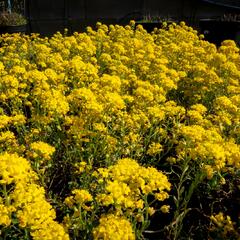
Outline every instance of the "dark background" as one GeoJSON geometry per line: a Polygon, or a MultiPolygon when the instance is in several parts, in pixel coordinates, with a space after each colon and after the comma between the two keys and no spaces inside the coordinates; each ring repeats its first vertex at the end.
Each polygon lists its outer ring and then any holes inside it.
{"type": "MultiPolygon", "coordinates": [[[[215,23],[212,23],[213,26],[206,26],[206,19],[218,19],[229,13],[235,14],[239,14],[239,23],[234,25],[234,31],[240,31],[240,0],[131,0],[59,0],[26,0],[22,6],[22,11],[28,19],[28,32],[39,32],[41,35],[50,36],[57,31],[63,32],[64,28],[68,28],[70,33],[77,31],[84,31],[87,25],[94,26],[97,21],[105,23],[127,24],[131,19],[140,20],[147,16],[153,17],[157,16],[163,19],[175,20],[177,21],[184,20],[190,25],[199,30],[208,34],[216,35],[211,28],[216,27],[215,23]]],[[[223,30],[224,26],[220,26],[220,30],[221,34],[230,27],[226,26],[223,30]]],[[[11,0],[14,2],[21,2],[24,0],[11,0]]],[[[0,6],[1,8],[1,3],[8,0],[0,0],[0,6]]],[[[231,37],[236,39],[236,36],[231,37]]]]}
{"type": "Polygon", "coordinates": [[[240,13],[240,0],[210,0],[208,1],[198,0],[129,0],[50,0],[27,0],[25,4],[26,6],[26,14],[29,21],[29,30],[32,32],[38,32],[44,35],[50,35],[58,31],[63,31],[64,28],[68,28],[70,32],[77,31],[82,31],[89,25],[94,26],[97,21],[100,21],[104,23],[110,23],[127,24],[130,19],[140,19],[147,15],[148,16],[159,16],[165,18],[171,18],[177,20],[184,20],[197,27],[199,19],[213,18],[220,17],[227,13],[240,13]],[[227,5],[233,6],[229,8],[227,5]]]}

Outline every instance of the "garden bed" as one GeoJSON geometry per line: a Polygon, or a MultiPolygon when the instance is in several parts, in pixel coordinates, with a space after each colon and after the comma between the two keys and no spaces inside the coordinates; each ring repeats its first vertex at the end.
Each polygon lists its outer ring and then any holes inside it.
{"type": "Polygon", "coordinates": [[[240,111],[240,78],[239,49],[232,40],[224,41],[219,48],[208,42],[194,30],[183,23],[167,26],[149,33],[132,22],[127,26],[97,24],[96,30],[89,27],[85,33],[75,33],[71,36],[59,33],[50,38],[40,38],[37,34],[27,35],[13,34],[0,37],[1,46],[0,55],[0,239],[104,239],[108,240],[155,239],[239,239],[239,189],[240,133],[239,129],[240,111]]]}

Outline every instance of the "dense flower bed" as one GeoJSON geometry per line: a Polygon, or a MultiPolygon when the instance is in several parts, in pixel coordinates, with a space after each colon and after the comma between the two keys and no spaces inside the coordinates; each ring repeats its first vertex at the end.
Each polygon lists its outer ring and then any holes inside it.
{"type": "MultiPolygon", "coordinates": [[[[165,239],[179,239],[192,230],[184,221],[195,214],[193,208],[202,216],[206,216],[205,225],[205,234],[225,239],[230,236],[234,239],[240,236],[237,230],[236,215],[230,216],[228,206],[222,205],[222,196],[215,195],[215,206],[213,200],[209,201],[209,209],[202,207],[201,197],[226,191],[225,186],[232,186],[239,178],[240,152],[240,84],[240,58],[239,49],[232,40],[225,41],[217,50],[215,45],[205,41],[203,36],[184,24],[165,26],[149,34],[140,25],[136,27],[132,21],[127,27],[97,24],[96,31],[89,27],[85,33],[75,33],[71,36],[56,33],[52,38],[42,38],[35,34],[30,36],[4,35],[0,38],[0,223],[0,235],[2,239],[104,239],[108,240],[141,239],[148,234],[150,239],[156,239],[157,234],[165,239]],[[195,192],[199,194],[199,201],[194,205],[192,200],[196,196],[195,192]]],[[[231,193],[237,190],[231,187],[231,193]]]]}

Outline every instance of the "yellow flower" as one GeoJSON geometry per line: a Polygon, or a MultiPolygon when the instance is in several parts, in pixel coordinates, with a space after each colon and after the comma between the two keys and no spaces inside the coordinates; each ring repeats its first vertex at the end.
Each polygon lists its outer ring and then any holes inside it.
{"type": "Polygon", "coordinates": [[[4,128],[5,127],[10,123],[11,123],[12,119],[12,118],[6,115],[0,115],[0,129],[4,128]]]}
{"type": "Polygon", "coordinates": [[[72,191],[72,194],[74,194],[74,198],[75,202],[81,205],[84,203],[94,200],[93,199],[91,195],[87,190],[81,189],[76,189],[72,191]]]}
{"type": "Polygon", "coordinates": [[[0,184],[8,184],[22,182],[26,182],[30,180],[28,179],[36,179],[36,175],[32,171],[30,163],[24,158],[20,157],[16,154],[2,153],[4,154],[0,154],[0,175],[1,177],[0,184]]]}
{"type": "Polygon", "coordinates": [[[220,229],[222,229],[222,235],[225,239],[229,234],[239,235],[237,231],[235,229],[234,225],[235,225],[232,221],[230,216],[226,215],[226,216],[221,212],[219,212],[219,213],[215,215],[211,215],[210,219],[215,225],[214,227],[209,230],[214,231],[220,229]]]}
{"type": "Polygon", "coordinates": [[[149,215],[152,216],[156,211],[153,207],[149,207],[148,210],[149,215]]]}
{"type": "Polygon", "coordinates": [[[153,143],[155,142],[151,143],[151,146],[150,144],[148,151],[147,149],[147,154],[150,154],[148,155],[153,156],[160,153],[162,150],[162,145],[159,143],[153,143]]]}
{"type": "Polygon", "coordinates": [[[169,197],[168,193],[164,192],[159,192],[161,193],[156,193],[155,196],[156,199],[160,201],[163,201],[169,197]]]}
{"type": "Polygon", "coordinates": [[[161,206],[160,210],[164,213],[169,213],[170,207],[169,205],[164,205],[162,206],[161,206]]]}
{"type": "Polygon", "coordinates": [[[36,142],[34,142],[30,144],[30,148],[33,152],[34,153],[36,154],[32,156],[35,158],[39,157],[42,158],[42,162],[46,160],[50,160],[51,158],[51,157],[55,151],[55,148],[44,142],[40,141],[36,142]]]}
{"type": "Polygon", "coordinates": [[[11,213],[17,210],[14,207],[10,206],[6,206],[0,202],[0,225],[2,225],[6,227],[10,225],[12,221],[11,218],[11,213]]]}
{"type": "Polygon", "coordinates": [[[70,208],[72,208],[75,202],[73,196],[71,196],[66,198],[65,197],[64,203],[70,208]]]}
{"type": "Polygon", "coordinates": [[[121,217],[111,214],[107,215],[105,215],[100,218],[100,224],[93,231],[93,235],[95,240],[99,239],[110,240],[134,240],[135,238],[132,227],[129,221],[123,217],[121,217]]]}
{"type": "Polygon", "coordinates": [[[212,179],[212,178],[214,175],[214,169],[209,165],[205,165],[204,167],[205,173],[206,171],[207,177],[208,179],[212,179]]]}

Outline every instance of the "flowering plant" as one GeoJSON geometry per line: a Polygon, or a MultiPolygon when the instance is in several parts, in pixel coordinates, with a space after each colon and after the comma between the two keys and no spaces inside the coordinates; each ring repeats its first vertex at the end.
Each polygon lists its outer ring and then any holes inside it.
{"type": "Polygon", "coordinates": [[[18,13],[18,10],[13,8],[13,6],[11,0],[8,0],[6,10],[0,13],[0,26],[14,26],[25,25],[27,22],[26,18],[22,14],[18,13]]]}
{"type": "Polygon", "coordinates": [[[233,222],[237,224],[239,201],[232,202],[234,195],[239,193],[240,151],[240,66],[239,62],[240,52],[234,41],[228,40],[223,42],[219,48],[207,41],[193,29],[184,23],[168,25],[149,33],[140,26],[132,22],[126,26],[97,24],[96,30],[88,27],[86,33],[75,33],[71,36],[64,35],[59,32],[50,38],[41,38],[38,34],[0,36],[0,121],[0,239],[53,240],[85,239],[90,240],[181,239],[194,239],[200,235],[204,239],[219,239],[210,236],[212,227],[212,234],[223,234],[226,239],[234,239],[227,236],[239,228],[233,222]]]}
{"type": "Polygon", "coordinates": [[[22,15],[18,13],[14,12],[11,12],[11,13],[7,11],[3,12],[1,12],[0,15],[0,26],[14,26],[25,25],[27,22],[26,18],[22,15]]]}

